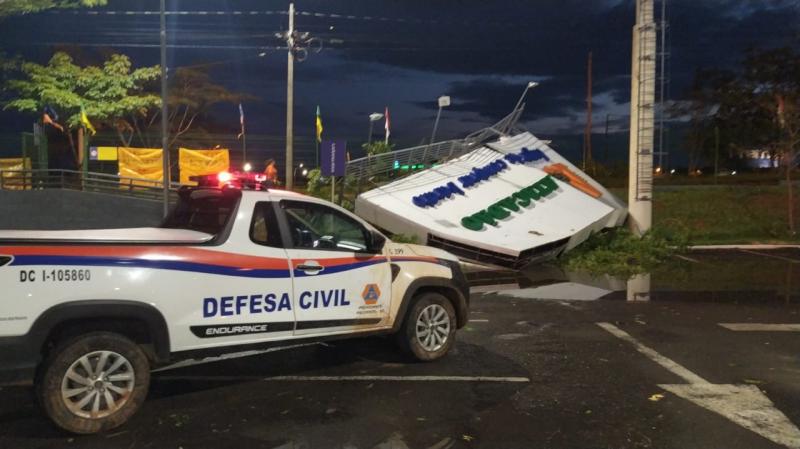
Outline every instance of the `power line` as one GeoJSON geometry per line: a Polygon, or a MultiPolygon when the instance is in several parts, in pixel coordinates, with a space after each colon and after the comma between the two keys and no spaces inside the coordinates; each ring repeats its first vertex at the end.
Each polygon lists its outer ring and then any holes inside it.
{"type": "MultiPolygon", "coordinates": [[[[19,45],[36,46],[73,46],[96,47],[148,48],[160,48],[160,44],[154,43],[150,44],[146,43],[112,43],[114,42],[98,43],[68,42],[29,42],[19,45]]],[[[257,50],[261,51],[282,50],[287,50],[288,48],[284,46],[251,46],[241,45],[237,46],[231,45],[213,45],[191,44],[167,44],[166,48],[187,49],[200,49],[223,50],[257,50]]]]}
{"type": "MultiPolygon", "coordinates": [[[[379,22],[390,22],[404,24],[415,24],[438,25],[452,24],[463,25],[483,25],[508,26],[510,22],[455,20],[429,19],[343,14],[337,13],[328,13],[309,11],[296,11],[294,16],[299,16],[340,20],[353,20],[379,22]]],[[[239,16],[288,15],[287,10],[236,10],[232,11],[216,10],[179,10],[179,11],[166,11],[166,16],[199,16],[203,17],[214,16],[239,16]]],[[[159,11],[141,10],[50,10],[48,14],[62,15],[115,16],[158,16],[159,11]]]]}
{"type": "MultiPolygon", "coordinates": [[[[50,10],[47,14],[66,15],[81,15],[100,16],[104,15],[109,16],[159,16],[160,11],[143,11],[129,10],[119,11],[107,10],[103,11],[97,10],[50,10]]],[[[284,10],[264,11],[209,11],[166,11],[165,15],[169,16],[173,15],[186,16],[214,16],[227,15],[246,16],[269,15],[288,15],[288,12],[284,10]]]]}

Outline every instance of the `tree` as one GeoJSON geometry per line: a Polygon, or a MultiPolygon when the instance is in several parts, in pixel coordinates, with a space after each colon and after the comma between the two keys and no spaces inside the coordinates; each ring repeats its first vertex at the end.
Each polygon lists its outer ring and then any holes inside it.
{"type": "Polygon", "coordinates": [[[159,66],[146,67],[133,70],[129,58],[120,54],[114,54],[100,66],[77,66],[68,54],[60,52],[53,55],[46,66],[30,62],[24,62],[17,66],[17,77],[7,81],[6,87],[15,93],[15,97],[5,102],[4,108],[31,113],[41,113],[45,106],[50,106],[61,114],[62,120],[76,163],[80,163],[73,134],[81,125],[80,115],[82,107],[94,125],[119,127],[120,120],[129,115],[158,108],[161,102],[160,97],[144,91],[143,86],[148,82],[156,79],[161,75],[159,66]]]}
{"type": "MultiPolygon", "coordinates": [[[[169,146],[174,145],[179,138],[193,128],[197,128],[197,123],[216,105],[226,103],[234,105],[243,101],[254,100],[252,96],[245,94],[233,92],[221,85],[213,83],[208,72],[204,69],[190,68],[178,68],[170,82],[168,93],[169,125],[170,139],[169,146]]],[[[143,146],[151,146],[155,144],[160,127],[160,109],[134,110],[121,121],[120,137],[126,145],[130,145],[132,139],[135,135],[143,146]]]]}
{"type": "Polygon", "coordinates": [[[34,13],[53,8],[65,8],[88,7],[105,6],[108,0],[2,0],[0,3],[0,18],[12,15],[34,13]]]}
{"type": "Polygon", "coordinates": [[[766,149],[778,160],[785,175],[788,198],[787,209],[789,229],[792,234],[797,233],[794,218],[794,199],[791,173],[798,167],[800,152],[800,53],[790,48],[780,48],[767,50],[753,50],[748,52],[738,73],[727,73],[702,86],[702,81],[709,81],[713,78],[696,81],[693,91],[697,95],[690,95],[689,108],[683,112],[691,117],[692,128],[696,135],[690,134],[690,139],[706,142],[716,126],[734,149],[766,149]],[[691,112],[710,107],[710,117],[691,112]],[[709,129],[707,123],[714,124],[709,129]]]}
{"type": "Polygon", "coordinates": [[[689,128],[686,134],[684,145],[688,158],[688,167],[690,174],[719,155],[724,162],[735,163],[739,158],[739,152],[749,147],[763,131],[757,127],[742,128],[736,124],[740,114],[739,107],[743,101],[738,75],[734,72],[722,70],[697,70],[692,85],[686,95],[686,99],[674,104],[671,111],[673,118],[689,117],[689,128]],[[720,153],[715,156],[716,137],[720,136],[720,153]]]}
{"type": "Polygon", "coordinates": [[[789,47],[771,50],[750,52],[744,62],[743,90],[748,96],[749,101],[743,109],[750,111],[750,116],[755,117],[757,121],[768,121],[771,126],[770,133],[762,136],[766,145],[771,148],[778,157],[784,170],[787,187],[787,209],[790,232],[796,235],[796,226],[794,220],[794,205],[792,179],[792,173],[798,166],[800,159],[800,54],[789,47]]]}
{"type": "Polygon", "coordinates": [[[362,144],[362,148],[364,149],[368,156],[372,156],[389,152],[393,151],[395,145],[386,143],[380,140],[362,144]]]}

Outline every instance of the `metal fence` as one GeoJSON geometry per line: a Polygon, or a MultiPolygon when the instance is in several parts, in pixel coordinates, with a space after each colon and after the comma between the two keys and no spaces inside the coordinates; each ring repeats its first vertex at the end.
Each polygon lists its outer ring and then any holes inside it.
{"type": "Polygon", "coordinates": [[[363,179],[385,174],[396,169],[397,166],[406,166],[430,163],[456,157],[464,152],[465,148],[460,140],[450,140],[436,143],[432,145],[424,145],[361,158],[349,162],[346,167],[346,176],[358,179],[363,179]]]}
{"type": "MultiPolygon", "coordinates": [[[[74,170],[52,169],[34,169],[32,170],[0,170],[0,190],[25,190],[62,189],[109,194],[159,201],[163,200],[163,184],[158,181],[143,179],[123,177],[110,174],[90,172],[84,173],[74,170]]],[[[180,186],[179,182],[170,184],[171,196],[174,196],[180,186]]]]}
{"type": "MultiPolygon", "coordinates": [[[[398,150],[386,153],[364,157],[350,161],[346,166],[346,176],[358,181],[359,185],[365,180],[376,177],[387,176],[392,179],[397,179],[397,166],[415,166],[420,165],[427,166],[431,164],[438,163],[460,156],[472,150],[491,139],[517,132],[517,122],[524,109],[523,104],[494,125],[478,131],[460,140],[450,140],[398,150]]],[[[411,173],[412,169],[406,172],[411,173]]]]}

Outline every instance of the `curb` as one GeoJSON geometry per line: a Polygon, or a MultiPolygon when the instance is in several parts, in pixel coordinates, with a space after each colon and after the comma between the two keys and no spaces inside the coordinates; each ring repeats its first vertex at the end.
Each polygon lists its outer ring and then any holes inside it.
{"type": "Polygon", "coordinates": [[[726,250],[731,249],[754,250],[790,249],[800,249],[800,245],[796,244],[733,244],[731,245],[698,245],[689,247],[690,250],[726,250]]]}

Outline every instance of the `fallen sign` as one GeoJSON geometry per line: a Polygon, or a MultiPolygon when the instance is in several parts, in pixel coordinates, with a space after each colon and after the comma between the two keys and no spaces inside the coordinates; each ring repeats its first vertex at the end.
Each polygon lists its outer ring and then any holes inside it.
{"type": "Polygon", "coordinates": [[[417,236],[418,242],[445,249],[464,259],[512,267],[518,267],[536,261],[554,257],[574,247],[602,228],[622,225],[627,212],[623,203],[543,142],[528,132],[511,137],[504,137],[459,157],[364,193],[356,199],[355,210],[358,215],[391,233],[417,236]]]}
{"type": "Polygon", "coordinates": [[[461,219],[462,226],[473,231],[479,231],[483,229],[484,223],[493,226],[497,226],[498,220],[502,220],[510,216],[512,212],[517,212],[530,205],[532,201],[538,200],[546,197],[559,188],[551,176],[547,176],[527,187],[523,188],[509,196],[472,215],[466,216],[461,219]]]}

